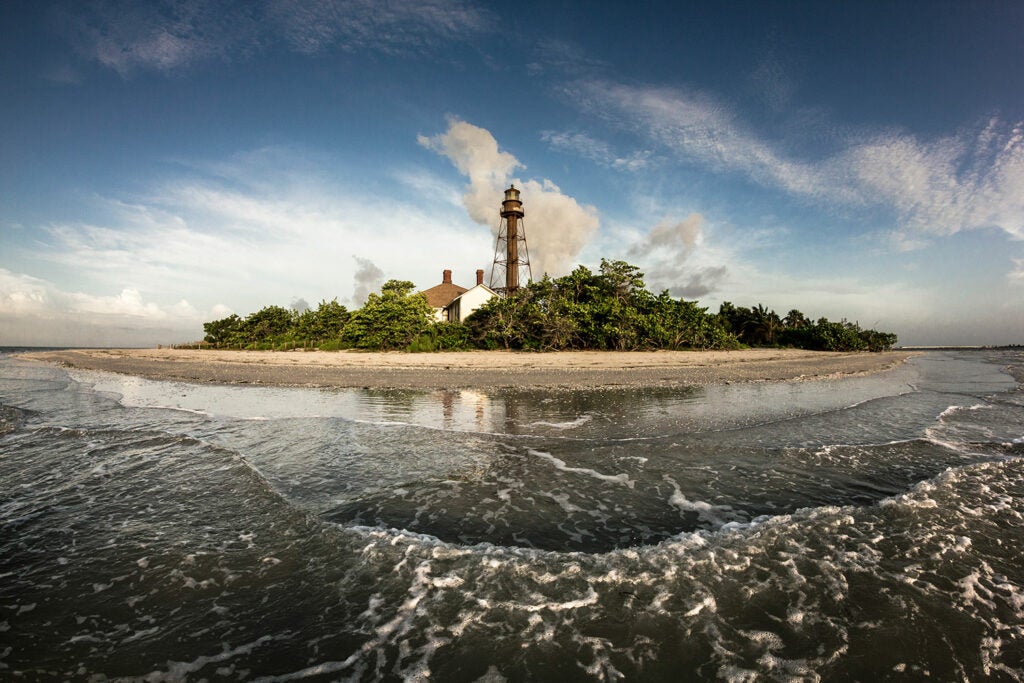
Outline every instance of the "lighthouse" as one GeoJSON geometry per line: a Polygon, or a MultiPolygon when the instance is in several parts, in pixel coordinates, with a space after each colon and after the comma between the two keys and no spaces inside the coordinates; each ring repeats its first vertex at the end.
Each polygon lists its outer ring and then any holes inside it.
{"type": "Polygon", "coordinates": [[[500,212],[500,218],[493,265],[489,285],[491,289],[505,296],[511,295],[520,288],[521,279],[528,281],[532,278],[525,232],[525,214],[520,196],[520,191],[511,185],[505,192],[500,212]],[[504,287],[501,279],[504,274],[504,287]]]}

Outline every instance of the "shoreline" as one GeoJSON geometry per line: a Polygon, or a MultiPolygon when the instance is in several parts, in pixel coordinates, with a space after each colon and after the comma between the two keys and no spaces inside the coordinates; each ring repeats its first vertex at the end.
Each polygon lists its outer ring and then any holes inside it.
{"type": "Polygon", "coordinates": [[[478,351],[425,353],[336,351],[260,351],[141,349],[82,349],[18,353],[18,357],[79,369],[106,371],[154,379],[199,384],[290,386],[325,388],[420,389],[492,389],[515,388],[582,389],[702,386],[735,383],[825,380],[881,372],[897,366],[918,353],[897,351],[879,353],[806,351],[791,349],[747,349],[734,351],[568,352],[539,353],[500,351],[478,351]]]}

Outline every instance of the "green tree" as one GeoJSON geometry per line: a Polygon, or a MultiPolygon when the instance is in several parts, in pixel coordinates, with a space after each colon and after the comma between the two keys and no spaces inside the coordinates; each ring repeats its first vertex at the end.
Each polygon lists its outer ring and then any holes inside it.
{"type": "Polygon", "coordinates": [[[225,318],[204,323],[203,326],[205,335],[203,340],[208,343],[213,344],[224,345],[237,343],[240,330],[243,321],[237,314],[232,314],[225,318]]]}
{"type": "Polygon", "coordinates": [[[628,350],[662,348],[730,348],[736,346],[736,340],[719,321],[694,303],[673,299],[666,291],[656,297],[646,289],[641,271],[627,262],[602,260],[599,272],[595,273],[580,265],[566,276],[557,279],[545,278],[523,287],[515,295],[500,299],[493,299],[467,320],[475,343],[479,346],[545,350],[563,349],[628,350]]]}
{"type": "Polygon", "coordinates": [[[863,330],[859,333],[862,340],[865,344],[868,351],[879,352],[891,350],[898,340],[897,334],[881,332],[872,329],[870,330],[863,330]]]}
{"type": "Polygon", "coordinates": [[[808,348],[829,351],[852,351],[865,350],[868,346],[860,337],[860,328],[854,324],[845,321],[837,322],[830,321],[826,318],[820,318],[811,329],[808,348]]]}
{"type": "Polygon", "coordinates": [[[415,285],[407,281],[390,280],[383,285],[380,293],[371,293],[365,305],[353,313],[343,332],[343,338],[355,347],[371,349],[405,349],[431,326],[433,319],[433,310],[422,293],[414,293],[415,285]]]}
{"type": "Polygon", "coordinates": [[[834,351],[889,350],[898,340],[894,333],[860,329],[859,324],[822,318],[813,322],[797,309],[790,310],[783,319],[760,303],[752,308],[738,307],[725,300],[714,316],[693,302],[673,298],[667,290],[656,296],[646,289],[643,272],[624,261],[603,259],[597,273],[581,265],[562,278],[545,277],[521,288],[513,296],[493,298],[462,323],[434,323],[433,311],[422,294],[415,294],[412,282],[391,280],[369,298],[363,308],[351,313],[336,301],[322,301],[317,309],[298,312],[271,305],[242,319],[235,315],[203,324],[207,343],[259,345],[268,343],[304,341],[362,348],[423,350],[458,349],[470,347],[545,350],[580,349],[613,350],[702,348],[727,349],[742,345],[789,345],[800,348],[834,351]]]}
{"type": "Polygon", "coordinates": [[[751,344],[774,345],[776,341],[776,334],[782,327],[782,321],[774,311],[768,309],[761,304],[757,304],[750,312],[749,318],[744,321],[744,336],[751,344]]]}
{"type": "Polygon", "coordinates": [[[735,348],[739,345],[737,340],[725,326],[719,317],[707,314],[707,309],[699,307],[695,302],[672,298],[666,290],[653,299],[646,320],[645,337],[651,340],[650,347],[655,348],[680,349],[685,348],[708,349],[724,349],[735,348]]]}
{"type": "Polygon", "coordinates": [[[473,348],[470,342],[470,328],[459,321],[443,321],[432,324],[427,331],[416,338],[408,347],[408,351],[419,352],[446,351],[461,351],[473,348]]]}
{"type": "Polygon", "coordinates": [[[280,306],[271,305],[247,316],[240,326],[240,336],[249,343],[260,343],[289,332],[294,322],[295,312],[280,306]]]}
{"type": "Polygon", "coordinates": [[[783,319],[784,327],[790,329],[802,329],[811,325],[811,321],[800,311],[796,309],[791,309],[783,319]]]}
{"type": "Polygon", "coordinates": [[[757,344],[756,333],[757,325],[753,312],[750,308],[734,306],[731,302],[725,301],[720,305],[718,317],[724,327],[734,335],[741,342],[745,344],[757,344]]]}
{"type": "Polygon", "coordinates": [[[321,302],[316,310],[309,309],[298,316],[295,323],[294,334],[297,339],[305,341],[322,342],[340,338],[350,315],[346,307],[338,303],[336,298],[329,302],[325,300],[321,302]]]}

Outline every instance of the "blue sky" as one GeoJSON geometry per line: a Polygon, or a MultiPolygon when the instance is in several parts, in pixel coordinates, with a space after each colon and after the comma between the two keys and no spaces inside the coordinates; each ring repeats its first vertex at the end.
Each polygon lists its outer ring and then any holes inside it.
{"type": "Polygon", "coordinates": [[[761,2],[685,3],[350,1],[255,0],[244,2],[6,2],[0,9],[0,344],[146,345],[199,339],[203,321],[274,305],[337,299],[353,309],[386,279],[408,279],[427,289],[450,267],[456,283],[471,286],[476,268],[490,268],[502,189],[512,182],[522,189],[533,274],[562,275],[579,263],[595,268],[603,256],[640,265],[650,285],[717,310],[722,300],[851,321],[899,333],[902,344],[1024,344],[1024,22],[1024,4],[1013,2],[761,2]]]}

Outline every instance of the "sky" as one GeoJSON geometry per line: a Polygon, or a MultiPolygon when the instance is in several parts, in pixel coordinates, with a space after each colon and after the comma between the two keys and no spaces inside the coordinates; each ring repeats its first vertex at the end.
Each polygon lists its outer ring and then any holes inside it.
{"type": "Polygon", "coordinates": [[[146,346],[199,340],[204,322],[273,305],[301,307],[335,299],[355,309],[387,279],[409,280],[426,290],[451,268],[455,284],[472,287],[478,267],[491,271],[503,188],[521,188],[532,275],[562,276],[580,264],[596,269],[604,257],[639,266],[650,290],[696,301],[714,313],[723,301],[852,322],[898,334],[903,345],[1024,344],[1024,7],[1021,2],[817,2],[474,2],[467,0],[262,0],[195,2],[7,0],[0,10],[0,345],[146,346]]]}

